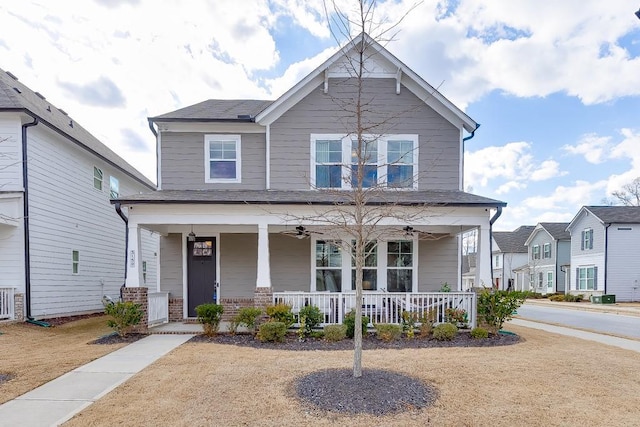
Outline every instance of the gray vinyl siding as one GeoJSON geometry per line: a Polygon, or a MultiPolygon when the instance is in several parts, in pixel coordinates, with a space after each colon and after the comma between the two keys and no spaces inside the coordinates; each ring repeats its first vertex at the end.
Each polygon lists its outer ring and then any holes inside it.
{"type": "MultiPolygon", "coordinates": [[[[104,294],[116,299],[124,279],[125,224],[115,211],[109,200],[109,176],[115,176],[119,181],[120,194],[125,195],[149,190],[119,171],[42,126],[29,128],[28,154],[30,219],[30,243],[32,316],[43,318],[68,314],[103,310],[101,299],[104,294]],[[104,176],[102,192],[93,187],[93,165],[102,169],[104,176]],[[72,253],[76,249],[79,253],[79,274],[72,274],[72,253]]],[[[141,256],[145,256],[144,250],[147,245],[143,243],[141,256]]],[[[155,269],[153,261],[149,267],[155,269]]]]}
{"type": "Polygon", "coordinates": [[[533,290],[542,293],[551,293],[556,292],[556,285],[558,276],[556,260],[557,256],[557,247],[553,237],[543,229],[537,229],[532,233],[535,233],[528,247],[529,258],[530,274],[534,274],[534,286],[533,290]],[[551,244],[551,258],[543,258],[544,254],[544,244],[551,244]],[[534,245],[539,245],[540,249],[540,258],[534,260],[532,255],[534,245]],[[549,271],[553,274],[553,286],[551,289],[547,287],[547,275],[549,271]],[[538,276],[541,272],[543,276],[542,286],[538,288],[538,276]]]}
{"type": "Polygon", "coordinates": [[[266,188],[265,153],[266,139],[265,134],[241,134],[241,183],[205,183],[205,159],[204,138],[207,133],[185,133],[163,132],[161,136],[161,181],[163,190],[188,190],[231,189],[262,190],[266,188]]]}
{"type": "MultiPolygon", "coordinates": [[[[562,271],[561,267],[564,265],[570,265],[571,261],[571,241],[559,241],[558,244],[558,248],[556,256],[556,262],[557,260],[555,279],[557,292],[566,292],[567,289],[565,289],[566,272],[562,271]]],[[[571,285],[568,282],[567,285],[571,285]]]]}
{"type": "Polygon", "coordinates": [[[257,234],[236,234],[229,233],[220,235],[220,298],[254,298],[257,274],[257,244],[258,246],[257,234]]]}
{"type": "Polygon", "coordinates": [[[455,290],[458,282],[459,269],[458,262],[458,241],[456,237],[449,237],[440,240],[430,241],[420,241],[418,255],[419,260],[418,275],[418,292],[432,292],[439,291],[442,285],[446,282],[455,290]]]}
{"type": "MultiPolygon", "coordinates": [[[[419,134],[419,189],[459,189],[460,143],[460,130],[434,111],[403,86],[400,95],[396,94],[396,79],[367,79],[365,83],[363,100],[368,103],[370,123],[381,125],[366,132],[372,134],[419,134]]],[[[349,129],[353,131],[354,113],[345,112],[340,106],[353,96],[354,80],[329,79],[329,94],[324,95],[322,85],[315,89],[271,125],[270,135],[271,188],[275,190],[310,189],[310,134],[344,134],[349,129]]]]}
{"type": "Polygon", "coordinates": [[[161,291],[170,293],[171,298],[183,298],[183,274],[182,245],[181,234],[175,233],[160,238],[160,281],[161,291]]]}
{"type": "Polygon", "coordinates": [[[608,245],[606,290],[603,285],[598,286],[598,290],[611,294],[616,295],[616,301],[627,302],[640,300],[640,265],[638,262],[638,253],[640,253],[640,224],[612,224],[608,230],[608,245]]]}
{"type": "Polygon", "coordinates": [[[306,239],[301,240],[278,234],[269,234],[269,241],[271,272],[271,281],[274,292],[285,291],[310,291],[311,264],[311,245],[310,240],[306,239]]]}

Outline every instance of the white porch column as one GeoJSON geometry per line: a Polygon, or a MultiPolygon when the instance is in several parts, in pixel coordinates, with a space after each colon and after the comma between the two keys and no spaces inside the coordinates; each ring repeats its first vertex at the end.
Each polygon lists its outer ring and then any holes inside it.
{"type": "Polygon", "coordinates": [[[256,288],[271,288],[270,266],[269,243],[268,224],[262,223],[258,225],[258,247],[257,270],[256,288]]]}
{"type": "Polygon", "coordinates": [[[489,231],[490,229],[489,223],[479,226],[476,260],[476,282],[475,286],[491,288],[493,286],[491,272],[491,258],[490,235],[489,231]]]}
{"type": "Polygon", "coordinates": [[[140,256],[141,241],[140,230],[137,223],[128,223],[128,235],[127,258],[127,272],[126,287],[140,287],[143,282],[142,277],[142,272],[140,256]]]}

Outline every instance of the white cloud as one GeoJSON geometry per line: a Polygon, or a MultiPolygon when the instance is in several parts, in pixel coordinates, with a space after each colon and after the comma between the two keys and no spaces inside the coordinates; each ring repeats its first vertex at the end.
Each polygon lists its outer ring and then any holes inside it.
{"type": "Polygon", "coordinates": [[[611,143],[611,137],[606,137],[598,136],[595,134],[589,134],[583,136],[579,142],[575,145],[566,145],[561,148],[571,154],[582,155],[589,163],[596,164],[602,163],[609,157],[612,146],[611,143]]]}
{"type": "Polygon", "coordinates": [[[530,178],[534,181],[542,181],[557,177],[566,175],[568,172],[559,170],[559,163],[554,160],[545,160],[532,172],[530,178]]]}

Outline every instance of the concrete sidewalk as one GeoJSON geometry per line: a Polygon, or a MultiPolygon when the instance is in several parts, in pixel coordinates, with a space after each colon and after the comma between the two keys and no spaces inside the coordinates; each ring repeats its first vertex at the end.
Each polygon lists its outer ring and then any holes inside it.
{"type": "Polygon", "coordinates": [[[155,361],[194,336],[186,333],[176,335],[151,335],[73,370],[15,399],[0,405],[0,427],[14,426],[35,427],[60,425],[155,361]]]}
{"type": "Polygon", "coordinates": [[[549,324],[519,319],[512,319],[507,324],[542,330],[549,332],[578,338],[597,342],[608,345],[614,346],[633,351],[640,352],[640,341],[623,338],[580,330],[567,327],[557,326],[549,324]]]}
{"type": "Polygon", "coordinates": [[[551,301],[547,299],[527,299],[524,304],[548,306],[558,308],[598,312],[623,315],[640,317],[640,303],[626,303],[604,304],[593,304],[589,302],[575,302],[551,301]]]}

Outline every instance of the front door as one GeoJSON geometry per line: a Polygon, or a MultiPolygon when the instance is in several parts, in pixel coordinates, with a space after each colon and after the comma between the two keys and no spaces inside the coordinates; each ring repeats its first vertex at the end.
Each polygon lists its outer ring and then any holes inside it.
{"type": "Polygon", "coordinates": [[[195,241],[187,241],[188,261],[188,317],[196,317],[195,307],[204,303],[216,303],[216,242],[214,237],[197,237],[195,241]]]}

